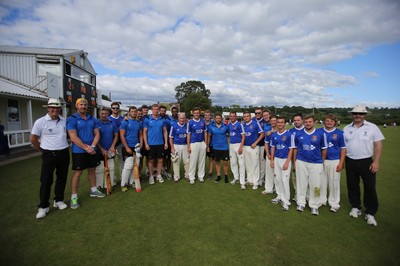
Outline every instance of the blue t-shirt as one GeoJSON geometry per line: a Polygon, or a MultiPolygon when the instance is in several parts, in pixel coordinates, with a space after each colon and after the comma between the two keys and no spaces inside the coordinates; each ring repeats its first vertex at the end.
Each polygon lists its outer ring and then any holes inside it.
{"type": "Polygon", "coordinates": [[[105,150],[109,150],[111,146],[114,139],[114,134],[119,132],[119,130],[115,123],[110,120],[108,120],[104,122],[99,119],[97,121],[97,125],[99,129],[100,135],[100,139],[99,143],[105,150]]]}
{"type": "Polygon", "coordinates": [[[187,143],[186,133],[187,129],[187,124],[180,125],[179,123],[176,123],[172,125],[169,135],[170,138],[173,138],[173,143],[176,145],[186,145],[187,143]]]}
{"type": "MultiPolygon", "coordinates": [[[[258,122],[261,127],[265,133],[266,130],[265,129],[266,125],[268,127],[269,125],[269,129],[270,131],[272,127],[271,127],[269,123],[268,123],[262,118],[259,120],[258,120],[254,117],[253,116],[252,121],[254,121],[258,122]]],[[[257,145],[260,146],[264,146],[265,144],[265,140],[260,140],[257,145]]]]}
{"type": "Polygon", "coordinates": [[[143,123],[143,127],[148,129],[147,130],[147,139],[148,145],[163,145],[164,143],[164,139],[163,128],[166,127],[166,120],[159,116],[158,116],[156,120],[153,116],[150,116],[150,117],[144,120],[143,123]]]}
{"type": "Polygon", "coordinates": [[[238,121],[236,121],[236,122],[232,124],[231,122],[227,125],[229,129],[230,139],[230,143],[232,144],[241,143],[242,139],[242,135],[245,134],[243,124],[238,121]]]}
{"type": "Polygon", "coordinates": [[[298,131],[294,136],[293,134],[292,146],[298,149],[297,154],[297,159],[305,162],[312,163],[323,163],[322,154],[322,149],[326,149],[327,147],[326,135],[324,134],[323,130],[314,129],[313,132],[309,133],[304,129],[302,131],[298,131]]]}
{"type": "Polygon", "coordinates": [[[279,133],[278,131],[271,134],[271,137],[269,142],[269,146],[271,147],[275,147],[275,149],[274,156],[278,158],[285,159],[288,157],[289,151],[291,147],[292,149],[291,142],[291,138],[292,134],[290,131],[286,130],[282,133],[279,133]]]}
{"type": "Polygon", "coordinates": [[[122,116],[118,116],[118,118],[116,118],[111,115],[110,116],[109,114],[108,119],[115,123],[115,125],[119,128],[121,124],[124,119],[124,117],[122,116]]]}
{"type": "Polygon", "coordinates": [[[139,143],[139,134],[141,130],[142,132],[142,127],[140,123],[137,119],[129,119],[123,121],[120,127],[120,130],[125,130],[125,135],[124,135],[128,146],[131,147],[135,147],[136,144],[139,143]]]}
{"type": "MultiPolygon", "coordinates": [[[[94,130],[99,127],[97,125],[97,120],[89,114],[86,114],[86,120],[81,117],[78,112],[68,117],[67,122],[67,131],[70,130],[75,130],[77,134],[77,135],[81,140],[84,144],[91,145],[94,139],[94,130]]],[[[72,153],[85,153],[87,152],[76,145],[77,144],[72,143],[72,153]]]]}
{"type": "Polygon", "coordinates": [[[212,126],[211,122],[208,128],[208,134],[212,134],[212,146],[214,150],[227,150],[229,149],[228,145],[227,134],[229,133],[229,129],[226,125],[222,124],[219,128],[216,124],[212,126]]]}
{"type": "Polygon", "coordinates": [[[339,129],[336,128],[331,131],[328,131],[324,128],[320,130],[323,130],[326,136],[328,145],[326,160],[336,160],[340,159],[341,149],[342,149],[346,148],[343,131],[339,129]]]}
{"type": "Polygon", "coordinates": [[[263,132],[263,130],[260,125],[256,120],[253,120],[248,123],[244,123],[244,129],[246,138],[245,139],[244,145],[247,146],[251,146],[258,138],[259,134],[263,132]]]}
{"type": "Polygon", "coordinates": [[[197,120],[191,119],[188,124],[187,130],[187,134],[190,134],[190,143],[201,142],[205,141],[204,136],[204,134],[207,130],[207,128],[204,120],[202,119],[197,120]]]}

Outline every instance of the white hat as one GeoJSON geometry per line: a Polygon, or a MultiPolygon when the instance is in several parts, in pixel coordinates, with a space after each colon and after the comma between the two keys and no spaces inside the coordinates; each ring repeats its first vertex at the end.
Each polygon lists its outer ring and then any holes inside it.
{"type": "Polygon", "coordinates": [[[57,99],[53,98],[49,98],[47,105],[43,105],[43,107],[61,107],[61,102],[57,99]]]}
{"type": "Polygon", "coordinates": [[[349,113],[368,113],[368,111],[367,111],[365,106],[363,105],[358,105],[354,107],[353,110],[349,111],[349,113]]]}

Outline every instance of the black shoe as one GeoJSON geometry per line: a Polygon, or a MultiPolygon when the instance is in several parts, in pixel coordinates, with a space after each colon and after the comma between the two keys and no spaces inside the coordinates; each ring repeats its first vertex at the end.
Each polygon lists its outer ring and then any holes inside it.
{"type": "Polygon", "coordinates": [[[217,183],[221,181],[221,177],[219,175],[215,181],[217,183]]]}
{"type": "Polygon", "coordinates": [[[224,182],[227,183],[229,182],[228,178],[229,177],[225,176],[224,182]]]}

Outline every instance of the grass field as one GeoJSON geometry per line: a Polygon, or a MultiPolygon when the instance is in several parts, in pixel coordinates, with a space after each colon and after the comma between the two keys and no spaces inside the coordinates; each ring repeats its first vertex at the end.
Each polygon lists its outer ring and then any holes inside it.
{"type": "MultiPolygon", "coordinates": [[[[400,265],[400,215],[399,202],[400,188],[397,170],[400,151],[400,131],[392,128],[381,129],[385,136],[383,157],[377,180],[377,185],[380,207],[377,215],[378,227],[368,226],[363,218],[353,219],[348,214],[350,207],[347,200],[344,171],[342,175],[342,207],[338,213],[330,213],[328,207],[320,207],[320,216],[312,216],[308,207],[304,213],[297,213],[293,205],[287,213],[271,203],[272,195],[261,195],[261,189],[241,191],[237,185],[221,183],[217,184],[208,180],[202,184],[189,185],[185,180],[177,183],[169,181],[151,186],[144,184],[142,194],[131,190],[125,193],[118,191],[103,199],[90,198],[86,175],[81,179],[80,198],[81,209],[73,210],[69,208],[62,211],[51,208],[47,218],[36,220],[39,184],[40,161],[38,157],[0,167],[0,186],[3,191],[0,195],[0,224],[2,231],[0,238],[2,265],[400,265]]],[[[65,195],[68,203],[70,192],[70,178],[65,195]]]]}

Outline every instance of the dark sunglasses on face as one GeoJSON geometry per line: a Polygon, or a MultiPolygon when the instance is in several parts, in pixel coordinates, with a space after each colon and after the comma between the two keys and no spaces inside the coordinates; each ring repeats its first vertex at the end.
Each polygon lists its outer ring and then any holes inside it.
{"type": "Polygon", "coordinates": [[[112,107],[111,109],[115,110],[119,110],[119,107],[112,107]]]}
{"type": "Polygon", "coordinates": [[[262,113],[260,112],[256,112],[257,113],[254,113],[258,115],[262,113]]]}
{"type": "Polygon", "coordinates": [[[352,115],[355,115],[362,116],[366,114],[362,113],[352,113],[352,115]]]}

